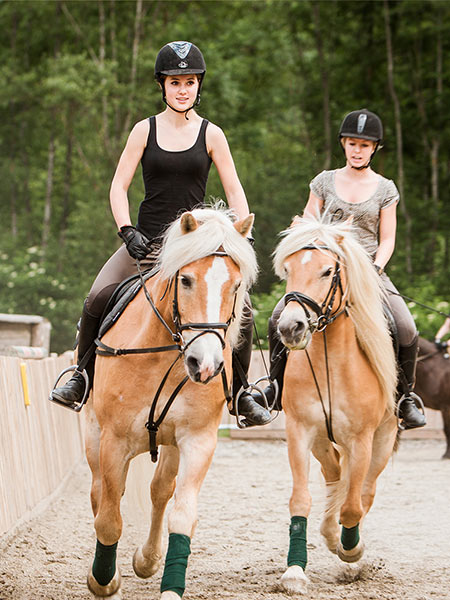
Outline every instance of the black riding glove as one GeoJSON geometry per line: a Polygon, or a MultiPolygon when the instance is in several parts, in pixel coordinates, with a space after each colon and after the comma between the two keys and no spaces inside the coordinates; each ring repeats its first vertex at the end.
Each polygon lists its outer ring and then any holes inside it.
{"type": "Polygon", "coordinates": [[[122,226],[117,234],[125,243],[128,252],[133,259],[143,260],[151,250],[151,243],[145,235],[137,231],[135,227],[130,225],[131,226],[122,226]]]}

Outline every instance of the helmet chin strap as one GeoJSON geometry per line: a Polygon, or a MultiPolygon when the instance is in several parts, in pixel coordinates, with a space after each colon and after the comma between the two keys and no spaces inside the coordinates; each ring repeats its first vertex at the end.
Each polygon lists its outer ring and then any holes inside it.
{"type": "Polygon", "coordinates": [[[191,106],[187,109],[183,110],[179,110],[170,105],[167,100],[166,97],[165,93],[163,93],[163,101],[169,108],[175,112],[182,114],[184,113],[185,117],[186,120],[190,120],[187,113],[191,110],[195,108],[194,107],[200,104],[200,94],[198,94],[196,99],[192,106],[191,106]]]}

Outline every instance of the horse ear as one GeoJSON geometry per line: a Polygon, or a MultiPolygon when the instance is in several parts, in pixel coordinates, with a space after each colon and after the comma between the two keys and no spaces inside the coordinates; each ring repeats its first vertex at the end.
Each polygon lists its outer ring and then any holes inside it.
{"type": "Polygon", "coordinates": [[[198,223],[194,216],[189,212],[185,212],[182,216],[180,221],[181,229],[182,234],[184,234],[194,231],[198,228],[198,223]]]}
{"type": "MultiPolygon", "coordinates": [[[[353,223],[354,216],[350,215],[345,221],[343,224],[343,228],[344,227],[346,231],[350,231],[352,227],[353,223]]],[[[341,244],[344,238],[344,236],[340,235],[335,237],[338,244],[341,244]]]]}
{"type": "Polygon", "coordinates": [[[292,220],[291,225],[290,223],[289,227],[292,227],[301,223],[302,221],[302,217],[299,215],[295,215],[292,220]]]}
{"type": "Polygon", "coordinates": [[[252,228],[254,220],[254,214],[250,213],[247,217],[234,223],[234,227],[238,233],[239,233],[244,237],[246,237],[250,232],[252,228]]]}

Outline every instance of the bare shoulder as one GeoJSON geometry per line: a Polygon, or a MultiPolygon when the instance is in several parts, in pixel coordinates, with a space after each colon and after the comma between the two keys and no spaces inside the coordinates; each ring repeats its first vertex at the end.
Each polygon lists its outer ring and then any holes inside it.
{"type": "Polygon", "coordinates": [[[218,126],[211,122],[208,122],[208,126],[206,132],[207,139],[211,141],[211,142],[218,141],[222,141],[226,140],[226,137],[222,129],[218,126]]]}
{"type": "Polygon", "coordinates": [[[147,118],[136,123],[130,133],[130,139],[133,138],[137,142],[143,140],[144,144],[146,143],[149,131],[149,119],[147,118]]]}

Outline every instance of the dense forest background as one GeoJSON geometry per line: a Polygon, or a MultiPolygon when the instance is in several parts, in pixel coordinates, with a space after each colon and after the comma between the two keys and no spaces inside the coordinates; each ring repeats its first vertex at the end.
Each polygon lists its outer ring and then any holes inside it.
{"type": "MultiPolygon", "coordinates": [[[[450,74],[450,2],[432,0],[306,1],[277,0],[245,1],[46,0],[42,1],[3,1],[0,5],[0,191],[0,312],[40,314],[49,318],[53,326],[52,350],[60,352],[71,346],[83,300],[99,268],[119,244],[107,196],[114,169],[133,123],[164,108],[152,74],[156,52],[168,41],[183,39],[195,42],[206,56],[207,72],[199,112],[225,130],[252,211],[256,213],[255,237],[261,272],[254,296],[261,338],[265,335],[264,321],[281,291],[271,270],[271,256],[278,234],[305,205],[311,178],[322,169],[342,166],[343,156],[336,139],[340,121],[349,110],[366,107],[382,116],[385,128],[385,145],[373,163],[376,170],[395,181],[401,192],[397,248],[388,271],[402,293],[444,311],[449,312],[450,190],[449,78],[450,74]]],[[[422,335],[433,335],[443,317],[411,305],[422,335]]],[[[142,178],[137,172],[129,194],[133,216],[143,196],[142,178]]],[[[223,197],[223,190],[213,167],[208,186],[208,196],[223,197]]]]}

